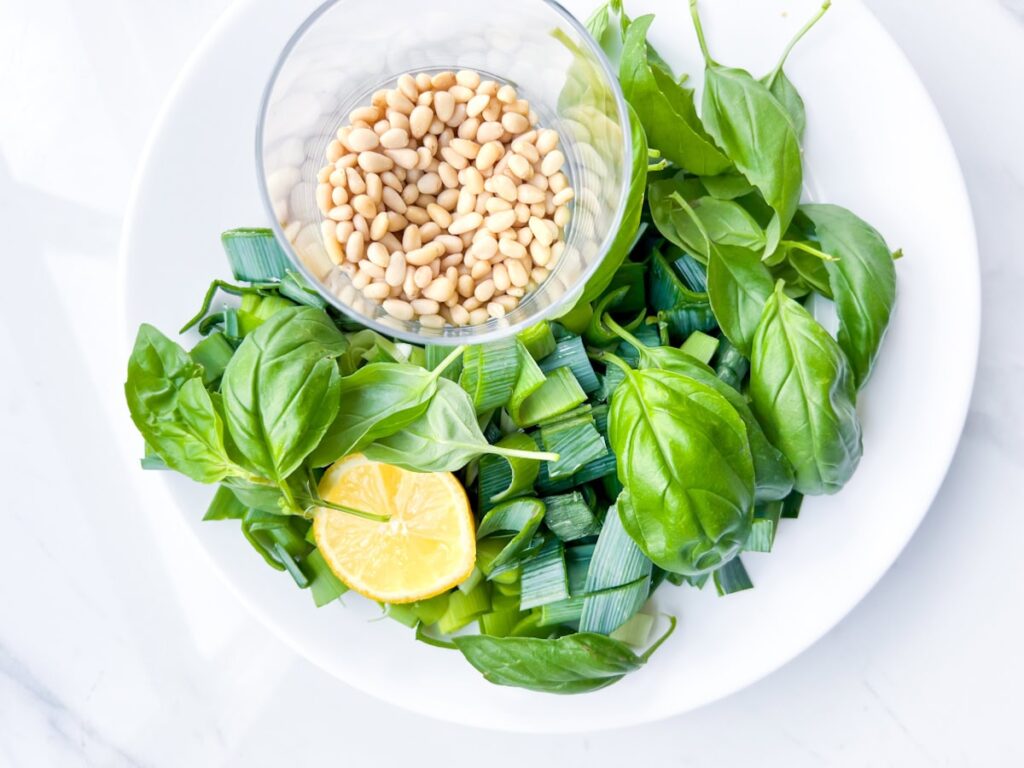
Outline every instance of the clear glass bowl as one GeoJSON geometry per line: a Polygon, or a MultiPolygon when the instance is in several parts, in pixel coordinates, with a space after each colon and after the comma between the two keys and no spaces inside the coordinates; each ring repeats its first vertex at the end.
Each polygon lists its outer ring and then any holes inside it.
{"type": "Polygon", "coordinates": [[[264,93],[257,127],[256,156],[262,196],[279,240],[294,263],[329,302],[360,323],[378,331],[415,343],[456,344],[489,342],[570,309],[613,241],[624,212],[631,172],[632,149],[626,104],[610,63],[582,25],[555,1],[531,0],[503,3],[466,2],[462,0],[388,0],[386,7],[360,0],[330,0],[313,13],[292,37],[281,54],[264,93]],[[391,318],[376,304],[364,299],[330,258],[321,238],[322,214],[316,202],[317,173],[325,164],[325,149],[353,108],[369,104],[373,91],[392,84],[404,72],[474,69],[493,79],[513,84],[538,114],[541,126],[558,130],[566,163],[564,170],[576,192],[565,237],[565,249],[548,278],[503,318],[472,326],[433,329],[391,318]]]}

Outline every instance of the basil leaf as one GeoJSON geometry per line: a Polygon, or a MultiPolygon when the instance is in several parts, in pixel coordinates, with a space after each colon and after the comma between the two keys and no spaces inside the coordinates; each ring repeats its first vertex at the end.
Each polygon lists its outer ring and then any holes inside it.
{"type": "Polygon", "coordinates": [[[412,471],[431,472],[456,471],[483,454],[512,455],[522,458],[551,459],[553,454],[517,450],[489,444],[479,427],[474,407],[467,392],[454,382],[442,378],[437,383],[437,392],[431,399],[426,411],[417,419],[400,431],[377,440],[363,451],[369,459],[399,466],[412,471]]]}
{"type": "Polygon", "coordinates": [[[651,146],[659,150],[663,157],[692,172],[704,175],[715,175],[730,167],[730,162],[715,144],[702,125],[694,104],[693,91],[680,85],[664,67],[649,55],[646,37],[654,15],[645,15],[634,20],[627,29],[621,59],[619,75],[625,97],[636,111],[651,146]]]}
{"type": "Polygon", "coordinates": [[[425,413],[437,388],[439,373],[407,364],[391,363],[371,363],[341,380],[339,391],[340,404],[333,419],[322,440],[310,456],[312,466],[324,466],[362,449],[377,439],[392,435],[412,424],[425,413]]]}
{"type": "Polygon", "coordinates": [[[722,331],[733,345],[749,358],[752,340],[761,317],[765,302],[772,292],[772,276],[762,262],[758,253],[741,247],[729,246],[712,246],[707,273],[708,291],[711,307],[722,331]]]}
{"type": "Polygon", "coordinates": [[[733,406],[745,425],[753,462],[755,478],[755,501],[759,503],[786,497],[793,488],[793,472],[787,460],[777,448],[770,443],[744,396],[717,376],[713,369],[680,350],[670,347],[647,347],[640,344],[638,348],[640,355],[640,369],[655,368],[679,373],[715,390],[733,406]]]}
{"type": "Polygon", "coordinates": [[[258,473],[280,484],[300,466],[321,440],[337,413],[341,380],[336,359],[346,350],[346,341],[324,312],[316,308],[301,306],[278,311],[246,337],[225,369],[222,387],[226,420],[232,439],[250,467],[258,473]]]}
{"type": "Polygon", "coordinates": [[[846,209],[836,205],[810,204],[801,207],[801,212],[811,219],[822,248],[838,260],[824,262],[840,322],[838,343],[850,360],[858,387],[862,387],[867,380],[884,336],[895,301],[896,289],[895,266],[891,251],[883,238],[874,228],[846,209]]]}
{"type": "Polygon", "coordinates": [[[766,85],[771,93],[781,105],[790,118],[798,141],[802,141],[806,127],[806,118],[805,107],[802,97],[784,72],[780,70],[773,80],[770,75],[760,81],[766,85]]]}
{"type": "Polygon", "coordinates": [[[592,301],[600,296],[610,284],[619,268],[633,247],[641,219],[648,172],[648,146],[646,136],[640,120],[632,106],[627,105],[632,139],[632,170],[625,211],[620,226],[612,243],[597,269],[590,278],[577,305],[592,301]]]}
{"type": "Polygon", "coordinates": [[[795,472],[794,488],[804,494],[834,493],[844,485],[855,469],[862,453],[861,430],[855,407],[856,390],[853,373],[847,358],[834,339],[800,304],[786,296],[780,282],[768,301],[754,339],[751,360],[750,394],[754,411],[769,438],[789,460],[795,472]]]}
{"type": "Polygon", "coordinates": [[[737,412],[724,397],[710,387],[674,372],[654,369],[635,371],[625,366],[625,380],[614,390],[609,415],[609,441],[617,459],[618,477],[630,496],[627,508],[619,507],[624,526],[647,556],[661,568],[688,576],[713,571],[739,552],[749,533],[754,499],[754,470],[746,429],[737,412]]]}
{"type": "Polygon", "coordinates": [[[453,643],[464,656],[489,682],[543,692],[561,694],[585,693],[609,686],[645,664],[660,645],[676,629],[673,618],[670,628],[641,656],[624,643],[596,633],[576,633],[554,638],[496,637],[485,635],[467,635],[453,638],[453,643]]]}
{"type": "Polygon", "coordinates": [[[203,367],[193,362],[184,350],[151,325],[143,324],[139,329],[128,366],[125,394],[132,419],[151,449],[157,453],[167,466],[201,483],[216,483],[238,470],[227,454],[224,440],[223,423],[203,383],[203,367]]]}

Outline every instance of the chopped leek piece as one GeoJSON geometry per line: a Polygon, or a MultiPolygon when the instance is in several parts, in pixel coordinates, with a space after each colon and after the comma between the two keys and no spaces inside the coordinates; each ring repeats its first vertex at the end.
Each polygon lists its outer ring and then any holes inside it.
{"type": "Polygon", "coordinates": [[[725,565],[714,571],[712,575],[718,594],[722,596],[749,589],[754,587],[739,557],[735,557],[725,565]]]}
{"type": "Polygon", "coordinates": [[[540,606],[538,622],[540,626],[550,626],[558,624],[577,622],[582,614],[584,589],[589,566],[594,550],[594,544],[567,547],[564,554],[567,572],[570,598],[564,600],[540,606]]]}
{"type": "Polygon", "coordinates": [[[245,516],[247,509],[227,486],[219,486],[205,513],[203,520],[241,519],[245,516]]]}
{"type": "Polygon", "coordinates": [[[546,505],[545,524],[558,538],[564,541],[571,541],[600,533],[600,524],[593,510],[579,490],[567,494],[548,496],[543,499],[546,505]]]}
{"type": "Polygon", "coordinates": [[[781,518],[789,518],[793,519],[798,518],[802,505],[804,497],[801,493],[794,491],[787,498],[783,500],[783,506],[781,514],[781,518]]]}
{"type": "Polygon", "coordinates": [[[477,531],[478,541],[496,533],[510,533],[514,534],[490,563],[484,563],[478,556],[478,566],[488,577],[502,566],[513,562],[531,542],[544,516],[545,504],[537,498],[520,498],[505,502],[489,510],[481,521],[477,531]]]}
{"type": "Polygon", "coordinates": [[[552,462],[547,462],[545,467],[549,480],[555,480],[571,476],[588,463],[604,456],[608,453],[608,447],[604,439],[595,427],[593,417],[589,412],[570,420],[564,420],[541,427],[540,434],[544,449],[559,455],[559,460],[552,462]]]}
{"type": "Polygon", "coordinates": [[[695,331],[687,337],[686,341],[681,345],[680,349],[701,362],[705,364],[709,364],[717,349],[720,341],[716,338],[703,333],[699,331],[695,331]]]}
{"type": "Polygon", "coordinates": [[[420,623],[412,604],[382,604],[386,616],[409,628],[414,628],[420,623]]]}
{"type": "Polygon", "coordinates": [[[519,423],[524,426],[534,425],[571,410],[586,401],[587,397],[570,368],[562,367],[551,371],[544,382],[533,394],[526,398],[519,410],[519,423]]]}
{"type": "Polygon", "coordinates": [[[463,592],[471,592],[483,579],[483,575],[478,567],[475,567],[467,578],[456,587],[463,592]]]}
{"type": "Polygon", "coordinates": [[[508,637],[526,614],[515,608],[513,609],[496,610],[482,615],[479,620],[479,626],[481,634],[499,637],[508,637]]]}
{"type": "Polygon", "coordinates": [[[716,373],[719,378],[737,390],[741,390],[743,382],[749,369],[749,362],[727,339],[721,338],[715,368],[716,373]]]}
{"type": "Polygon", "coordinates": [[[589,631],[608,634],[622,625],[636,613],[648,598],[652,564],[625,530],[614,504],[608,511],[594,550],[587,576],[585,587],[587,594],[580,622],[580,631],[589,631]],[[631,585],[623,590],[615,588],[631,585]]]}
{"type": "Polygon", "coordinates": [[[767,552],[771,551],[783,508],[783,501],[769,501],[755,506],[753,523],[744,549],[748,551],[767,552]]]}
{"type": "MultiPolygon", "coordinates": [[[[498,502],[513,498],[531,490],[544,463],[532,459],[510,456],[488,454],[481,457],[479,461],[479,508],[484,512],[498,502]]],[[[529,436],[521,432],[516,432],[506,436],[494,445],[517,450],[536,451],[538,447],[536,442],[529,436]]]]}
{"type": "Polygon", "coordinates": [[[534,360],[540,360],[551,354],[556,349],[556,341],[550,325],[547,321],[541,321],[518,334],[518,339],[525,347],[534,360]]]}
{"type": "Polygon", "coordinates": [[[649,294],[651,307],[657,311],[658,319],[666,322],[671,332],[678,337],[684,337],[696,330],[707,331],[718,326],[711,308],[707,293],[690,290],[675,273],[663,255],[656,249],[651,253],[649,276],[649,294]]]}
{"type": "Polygon", "coordinates": [[[450,634],[468,625],[490,610],[491,605],[490,596],[490,585],[485,582],[467,594],[457,590],[448,594],[448,603],[445,610],[436,623],[439,631],[445,634],[450,634]]]}
{"type": "Polygon", "coordinates": [[[563,543],[556,538],[551,538],[536,556],[522,564],[520,608],[524,610],[569,598],[567,569],[565,564],[563,543]]]}
{"type": "Polygon", "coordinates": [[[147,442],[144,446],[144,454],[140,462],[142,469],[147,470],[164,470],[168,469],[167,465],[159,455],[152,448],[147,442]]]}
{"type": "Polygon", "coordinates": [[[253,282],[283,279],[292,266],[288,258],[270,229],[258,228],[243,228],[225,231],[221,236],[221,241],[233,273],[236,279],[253,282]]]}
{"type": "Polygon", "coordinates": [[[561,479],[553,479],[548,476],[546,463],[542,464],[536,482],[537,490],[545,494],[560,493],[594,480],[599,479],[616,472],[616,460],[613,452],[608,451],[605,455],[586,464],[569,478],[561,479]]]}
{"type": "Polygon", "coordinates": [[[279,288],[280,295],[298,304],[316,307],[322,309],[327,308],[327,302],[305,279],[300,273],[293,271],[288,271],[280,283],[279,288]]]}
{"type": "Polygon", "coordinates": [[[315,549],[302,560],[303,568],[310,580],[310,592],[316,606],[321,607],[335,600],[343,594],[348,591],[348,587],[330,570],[319,550],[315,549]]]}
{"type": "Polygon", "coordinates": [[[469,346],[462,357],[463,369],[458,382],[470,395],[478,413],[502,406],[508,402],[511,396],[517,379],[520,359],[519,346],[514,338],[503,340],[489,344],[469,346]]]}
{"type": "Polygon", "coordinates": [[[610,633],[611,638],[635,647],[645,647],[649,640],[654,624],[654,617],[645,613],[637,613],[617,629],[610,633]]]}
{"type": "Polygon", "coordinates": [[[235,351],[223,333],[216,332],[200,340],[189,352],[190,357],[197,363],[203,367],[203,383],[208,387],[213,387],[220,380],[227,365],[235,351]]]}
{"type": "Polygon", "coordinates": [[[508,412],[515,424],[523,426],[527,425],[522,420],[522,411],[524,403],[545,384],[546,377],[523,342],[516,341],[519,355],[519,367],[517,379],[507,406],[508,412]]]}
{"type": "Polygon", "coordinates": [[[569,336],[558,341],[553,352],[539,362],[541,370],[547,373],[561,367],[569,367],[579,383],[584,392],[593,393],[599,389],[600,383],[585,349],[582,338],[578,336],[569,336]]]}
{"type": "Polygon", "coordinates": [[[707,291],[707,280],[706,267],[689,254],[679,251],[680,255],[673,261],[673,266],[684,282],[692,291],[702,293],[707,291]]]}

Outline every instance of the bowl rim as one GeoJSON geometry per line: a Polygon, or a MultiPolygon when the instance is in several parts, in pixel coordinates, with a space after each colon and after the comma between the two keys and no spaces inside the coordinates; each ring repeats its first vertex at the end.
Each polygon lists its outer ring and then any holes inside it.
{"type": "MultiPolygon", "coordinates": [[[[332,306],[360,325],[382,334],[415,344],[453,346],[488,343],[508,338],[530,326],[570,309],[581,296],[586,283],[605,259],[619,232],[628,204],[632,173],[626,173],[620,192],[613,221],[599,247],[597,256],[584,269],[575,286],[568,288],[561,296],[539,311],[515,323],[496,323],[494,329],[475,335],[449,335],[418,332],[392,326],[361,314],[346,304],[309,270],[285,235],[270,198],[263,158],[265,125],[271,97],[282,70],[296,46],[310,28],[334,6],[352,0],[325,0],[294,31],[278,55],[260,97],[255,131],[254,154],[259,195],[276,240],[291,262],[316,291],[332,306]]],[[[576,31],[584,45],[592,53],[609,83],[618,112],[622,115],[624,156],[631,162],[634,152],[629,109],[616,72],[606,54],[582,22],[555,0],[536,0],[551,9],[576,31]]]]}

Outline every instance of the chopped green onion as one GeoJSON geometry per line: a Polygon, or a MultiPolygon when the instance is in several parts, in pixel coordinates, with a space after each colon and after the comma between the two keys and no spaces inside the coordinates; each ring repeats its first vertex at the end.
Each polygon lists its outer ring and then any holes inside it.
{"type": "Polygon", "coordinates": [[[521,426],[525,425],[522,419],[522,409],[525,401],[544,385],[546,377],[523,342],[516,341],[519,354],[519,372],[512,393],[507,405],[508,412],[514,423],[521,426]]]}
{"type": "Polygon", "coordinates": [[[801,493],[794,491],[787,498],[783,500],[783,506],[781,514],[781,518],[789,518],[793,519],[798,518],[802,505],[804,497],[801,493]]]}
{"type": "Polygon", "coordinates": [[[587,397],[571,370],[567,366],[551,371],[541,386],[523,402],[519,411],[519,423],[523,426],[533,425],[569,411],[586,401],[587,397]]]}
{"type": "Polygon", "coordinates": [[[584,392],[589,394],[597,391],[600,387],[600,383],[585,349],[582,338],[574,335],[559,340],[551,354],[539,361],[540,369],[546,373],[562,367],[569,367],[579,383],[584,392]]]}
{"type": "Polygon", "coordinates": [[[565,548],[565,558],[570,596],[568,599],[540,606],[538,622],[541,627],[579,621],[583,608],[585,584],[590,563],[594,550],[593,543],[565,548]]]}
{"type": "Polygon", "coordinates": [[[469,346],[463,355],[463,369],[458,382],[470,395],[478,413],[502,406],[510,400],[518,375],[520,358],[516,339],[507,339],[489,344],[469,346]]]}
{"type": "Polygon", "coordinates": [[[477,588],[468,593],[464,593],[457,590],[449,593],[446,609],[436,622],[438,630],[445,634],[450,634],[469,624],[485,613],[489,612],[491,606],[490,593],[490,587],[486,582],[480,584],[477,588]]]}
{"type": "Polygon", "coordinates": [[[480,522],[477,532],[478,541],[496,533],[510,533],[514,534],[492,561],[485,564],[478,559],[478,565],[485,575],[489,576],[502,566],[512,563],[531,542],[544,516],[545,506],[538,498],[520,498],[504,502],[489,510],[480,522]]]}
{"type": "Polygon", "coordinates": [[[635,647],[643,647],[647,645],[654,625],[654,617],[649,614],[638,612],[617,629],[610,633],[611,638],[635,647]]]}
{"type": "Polygon", "coordinates": [[[541,321],[518,334],[518,339],[525,347],[534,360],[540,360],[551,354],[556,349],[556,341],[550,325],[547,321],[541,321]]]}
{"type": "Polygon", "coordinates": [[[625,530],[615,506],[609,508],[596,545],[588,572],[585,587],[587,593],[599,592],[586,597],[580,623],[580,631],[590,631],[608,634],[622,625],[637,612],[647,599],[649,594],[652,564],[625,530]],[[627,589],[616,589],[628,585],[627,589]],[[614,590],[607,593],[601,590],[614,590]]]}
{"type": "Polygon", "coordinates": [[[536,556],[522,564],[521,581],[521,594],[519,607],[523,610],[563,600],[569,597],[567,570],[565,564],[563,543],[556,538],[551,538],[536,556]]]}
{"type": "Polygon", "coordinates": [[[243,519],[247,509],[227,486],[219,486],[205,513],[203,520],[243,519]]]}
{"type": "Polygon", "coordinates": [[[235,350],[223,333],[216,332],[200,340],[189,352],[190,357],[197,363],[203,367],[203,384],[209,387],[214,386],[220,379],[235,350]]]}
{"type": "Polygon", "coordinates": [[[570,420],[563,420],[540,428],[540,435],[545,450],[558,454],[559,460],[547,462],[545,467],[548,479],[553,480],[570,477],[588,463],[604,456],[609,452],[604,439],[595,427],[592,415],[588,412],[570,420]]]}
{"type": "Polygon", "coordinates": [[[600,524],[591,506],[580,491],[575,490],[570,493],[545,497],[542,501],[546,503],[545,524],[560,540],[571,541],[600,533],[600,524]]]}
{"type": "Polygon", "coordinates": [[[749,589],[754,587],[739,557],[735,557],[725,565],[714,571],[712,575],[718,594],[722,596],[749,589]]]}
{"type": "Polygon", "coordinates": [[[686,341],[681,345],[680,349],[701,362],[705,364],[709,364],[717,349],[720,341],[716,338],[703,333],[699,331],[695,331],[687,337],[686,341]]]}
{"type": "Polygon", "coordinates": [[[615,473],[617,466],[614,452],[608,451],[605,455],[586,464],[569,478],[561,479],[551,479],[547,473],[547,464],[542,464],[536,481],[537,490],[545,494],[560,493],[615,473]]]}
{"type": "Polygon", "coordinates": [[[292,266],[288,258],[270,229],[256,228],[243,228],[226,231],[221,236],[221,241],[233,273],[236,279],[252,282],[283,279],[292,266]]]}
{"type": "Polygon", "coordinates": [[[310,591],[316,606],[321,607],[335,600],[343,594],[348,591],[348,587],[336,577],[327,565],[320,551],[314,548],[303,560],[304,569],[310,579],[310,591]]]}
{"type": "MultiPolygon", "coordinates": [[[[479,461],[479,506],[482,512],[499,502],[513,498],[532,489],[543,463],[530,458],[502,455],[488,454],[481,457],[479,461]]],[[[521,432],[516,432],[506,436],[493,445],[503,448],[525,451],[536,451],[538,447],[536,442],[529,436],[521,432]]]]}
{"type": "Polygon", "coordinates": [[[741,392],[743,383],[749,369],[749,363],[742,353],[723,337],[720,342],[715,368],[718,378],[727,383],[735,389],[741,392]]]}
{"type": "Polygon", "coordinates": [[[755,506],[751,530],[744,548],[748,551],[761,552],[771,552],[783,507],[783,501],[772,501],[755,506]]]}

